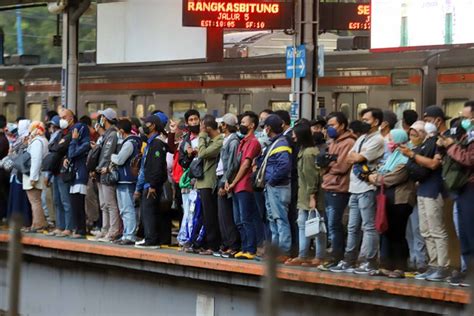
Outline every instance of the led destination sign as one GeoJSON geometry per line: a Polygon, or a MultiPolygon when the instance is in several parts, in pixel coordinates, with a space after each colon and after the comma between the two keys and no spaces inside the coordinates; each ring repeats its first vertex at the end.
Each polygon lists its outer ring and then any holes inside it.
{"type": "Polygon", "coordinates": [[[370,4],[337,3],[320,3],[320,29],[325,30],[371,30],[371,8],[370,4]]]}
{"type": "Polygon", "coordinates": [[[292,28],[293,6],[293,2],[279,2],[275,1],[271,2],[244,0],[183,0],[183,26],[205,27],[216,28],[260,29],[287,29],[292,28]]]}

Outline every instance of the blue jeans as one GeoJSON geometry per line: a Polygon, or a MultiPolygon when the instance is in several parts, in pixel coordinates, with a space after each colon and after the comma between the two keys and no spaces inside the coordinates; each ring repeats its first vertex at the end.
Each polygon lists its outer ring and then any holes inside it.
{"type": "Polygon", "coordinates": [[[428,262],[428,256],[426,247],[425,242],[423,238],[420,233],[419,226],[419,219],[418,210],[417,206],[415,206],[408,220],[406,232],[406,237],[408,244],[410,253],[409,260],[410,264],[416,269],[422,269],[427,266],[428,262]]]}
{"type": "Polygon", "coordinates": [[[179,232],[177,237],[178,243],[181,247],[182,246],[191,239],[189,237],[188,234],[188,223],[190,219],[188,218],[190,213],[190,208],[193,201],[190,197],[190,193],[182,193],[182,199],[183,215],[181,223],[179,232]]]}
{"type": "Polygon", "coordinates": [[[291,200],[291,187],[288,185],[273,187],[269,185],[265,185],[265,196],[267,211],[267,215],[269,222],[272,235],[272,243],[279,247],[281,251],[287,255],[290,253],[291,247],[291,230],[288,218],[289,207],[291,200]]]}
{"type": "Polygon", "coordinates": [[[333,259],[336,261],[342,260],[344,255],[344,229],[342,221],[345,208],[346,208],[349,200],[350,194],[348,193],[324,192],[325,201],[326,209],[326,214],[328,222],[328,237],[331,242],[332,254],[333,259]]]}
{"type": "Polygon", "coordinates": [[[357,194],[351,194],[349,201],[349,209],[348,236],[345,256],[345,260],[350,263],[355,263],[357,260],[357,255],[360,241],[362,237],[362,243],[359,257],[364,260],[374,262],[377,260],[377,254],[379,247],[379,235],[375,228],[375,191],[368,191],[368,192],[357,194]]]}
{"type": "Polygon", "coordinates": [[[134,204],[133,196],[135,189],[135,184],[118,184],[116,188],[117,200],[119,210],[120,214],[123,224],[123,231],[122,240],[127,240],[136,241],[137,220],[137,216],[136,211],[134,204]]]}
{"type": "Polygon", "coordinates": [[[57,220],[64,224],[64,227],[58,226],[61,229],[69,230],[73,230],[75,226],[73,222],[72,208],[70,200],[70,184],[64,182],[60,176],[56,176],[55,179],[57,182],[59,197],[62,205],[62,209],[58,209],[57,215],[57,220]]]}
{"type": "MultiPolygon", "coordinates": [[[[297,221],[299,232],[299,258],[307,258],[309,250],[311,238],[307,238],[305,235],[305,222],[308,220],[309,212],[310,211],[301,209],[298,212],[298,216],[297,221]]],[[[320,259],[324,259],[326,254],[327,241],[327,237],[326,233],[319,233],[315,238],[316,254],[316,258],[320,259]]]]}
{"type": "Polygon", "coordinates": [[[256,236],[255,217],[257,211],[253,193],[251,192],[242,191],[234,194],[233,197],[233,208],[234,220],[241,237],[242,243],[242,252],[248,252],[254,254],[256,253],[257,241],[256,236]]]}
{"type": "Polygon", "coordinates": [[[58,176],[54,176],[52,179],[53,189],[53,201],[56,214],[56,228],[63,230],[65,229],[65,220],[64,216],[65,212],[64,209],[63,204],[61,201],[61,196],[59,190],[58,176]]]}

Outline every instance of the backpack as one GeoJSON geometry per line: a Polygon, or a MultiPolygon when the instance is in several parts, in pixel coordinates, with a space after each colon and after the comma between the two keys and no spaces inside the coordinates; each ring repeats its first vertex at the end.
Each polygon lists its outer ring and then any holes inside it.
{"type": "Polygon", "coordinates": [[[199,180],[204,178],[204,160],[201,158],[197,157],[193,159],[189,167],[189,176],[190,178],[194,178],[199,180]]]}
{"type": "Polygon", "coordinates": [[[141,166],[141,162],[143,157],[143,155],[140,151],[136,156],[131,159],[130,163],[130,167],[131,173],[133,177],[138,177],[141,166]]]}
{"type": "Polygon", "coordinates": [[[450,191],[457,191],[463,188],[468,182],[470,175],[469,169],[463,166],[455,160],[448,155],[445,155],[442,168],[442,177],[444,181],[445,187],[450,191]]]}
{"type": "Polygon", "coordinates": [[[176,152],[174,155],[173,159],[172,172],[172,178],[175,183],[179,183],[184,171],[180,164],[179,163],[179,152],[176,152]]]}
{"type": "Polygon", "coordinates": [[[96,145],[93,149],[89,151],[86,161],[86,167],[89,172],[91,172],[95,171],[98,165],[102,147],[101,145],[96,145]]]}
{"type": "Polygon", "coordinates": [[[44,158],[42,162],[41,169],[42,171],[51,172],[56,175],[60,170],[62,157],[56,152],[49,152],[44,158]]]}

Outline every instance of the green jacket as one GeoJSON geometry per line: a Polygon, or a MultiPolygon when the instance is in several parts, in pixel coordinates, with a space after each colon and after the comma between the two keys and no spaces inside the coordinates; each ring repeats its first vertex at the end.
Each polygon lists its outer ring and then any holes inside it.
{"type": "Polygon", "coordinates": [[[324,207],[320,188],[321,180],[320,170],[315,163],[316,157],[319,153],[319,150],[315,147],[310,147],[299,151],[297,163],[298,177],[298,198],[297,205],[298,209],[309,210],[310,195],[316,194],[317,207],[319,211],[324,211],[323,207],[324,207]]]}
{"type": "Polygon", "coordinates": [[[204,163],[203,168],[204,172],[204,176],[202,180],[197,180],[196,185],[196,189],[215,189],[217,184],[216,169],[218,161],[217,160],[221,149],[223,145],[223,136],[219,135],[212,139],[209,138],[207,133],[200,132],[199,136],[198,151],[198,157],[203,159],[204,163]]]}

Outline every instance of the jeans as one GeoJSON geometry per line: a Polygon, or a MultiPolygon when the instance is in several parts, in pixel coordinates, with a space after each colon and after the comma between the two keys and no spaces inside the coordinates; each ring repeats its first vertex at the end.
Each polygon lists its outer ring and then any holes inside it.
{"type": "Polygon", "coordinates": [[[74,227],[72,211],[72,207],[70,199],[70,184],[63,182],[61,176],[55,176],[55,182],[57,179],[57,184],[58,188],[57,192],[59,193],[59,198],[62,204],[62,208],[58,209],[57,215],[57,221],[63,222],[64,227],[58,226],[58,228],[72,231],[74,227]]]}
{"type": "Polygon", "coordinates": [[[56,228],[63,230],[65,229],[65,215],[64,217],[65,212],[63,204],[61,200],[61,197],[59,189],[58,176],[54,176],[52,180],[53,188],[53,201],[56,214],[56,228]]]}
{"type": "Polygon", "coordinates": [[[428,258],[425,242],[423,238],[420,233],[419,226],[419,220],[418,209],[416,205],[408,220],[406,232],[406,237],[408,244],[410,254],[409,261],[413,268],[418,269],[422,269],[427,266],[428,258]]]}
{"type": "MultiPolygon", "coordinates": [[[[309,250],[311,238],[307,238],[305,235],[305,224],[308,219],[309,211],[301,209],[298,212],[298,216],[297,221],[299,232],[299,253],[298,257],[303,258],[307,258],[309,250]]],[[[324,259],[326,254],[327,237],[326,233],[319,233],[315,238],[316,254],[316,258],[320,259],[324,259]]]]}
{"type": "Polygon", "coordinates": [[[242,244],[242,252],[248,252],[254,254],[256,253],[257,242],[256,237],[255,217],[257,212],[254,197],[252,192],[243,191],[234,194],[233,199],[233,206],[234,220],[237,227],[240,233],[242,244]]]}
{"type": "Polygon", "coordinates": [[[326,214],[328,222],[328,236],[331,243],[332,252],[332,256],[335,261],[339,261],[343,259],[344,255],[344,229],[342,221],[345,208],[346,208],[349,200],[350,194],[348,193],[324,192],[325,201],[326,209],[326,214]]]}
{"type": "Polygon", "coordinates": [[[269,185],[265,185],[265,194],[267,210],[267,216],[270,224],[270,228],[272,235],[272,243],[279,247],[284,254],[289,255],[291,248],[291,230],[288,217],[289,207],[291,200],[291,189],[289,185],[273,187],[269,185]]]}
{"type": "MultiPolygon", "coordinates": [[[[190,219],[188,218],[189,216],[191,204],[193,203],[192,199],[190,197],[190,193],[182,193],[182,199],[183,215],[181,223],[179,232],[177,238],[179,245],[183,245],[190,240],[188,232],[188,224],[190,219]]],[[[191,231],[189,228],[189,232],[191,231]]]]}
{"type": "Polygon", "coordinates": [[[379,235],[375,228],[375,191],[368,191],[368,192],[357,194],[351,194],[349,201],[349,211],[348,234],[346,250],[345,256],[345,260],[350,263],[355,263],[357,259],[357,255],[359,243],[362,237],[362,243],[359,258],[366,261],[373,262],[377,261],[377,254],[379,247],[379,235]]]}
{"type": "Polygon", "coordinates": [[[135,186],[134,184],[118,184],[116,189],[117,199],[120,214],[123,224],[123,231],[122,240],[129,240],[134,241],[136,240],[137,220],[137,216],[135,207],[133,197],[135,186]]]}

